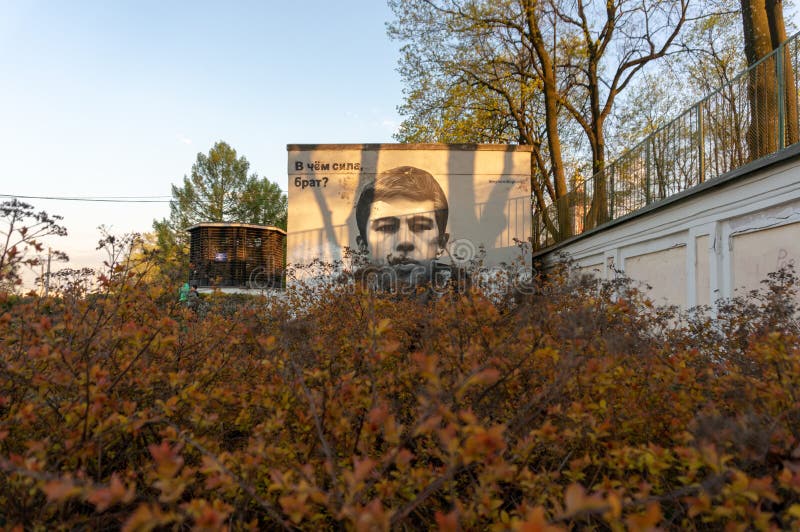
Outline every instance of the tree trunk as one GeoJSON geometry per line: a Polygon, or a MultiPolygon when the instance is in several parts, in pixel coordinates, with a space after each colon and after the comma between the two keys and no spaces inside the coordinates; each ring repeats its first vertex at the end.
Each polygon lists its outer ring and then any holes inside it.
{"type": "MultiPolygon", "coordinates": [[[[779,148],[778,139],[782,134],[788,145],[797,141],[797,108],[793,74],[787,54],[782,59],[775,55],[758,64],[749,74],[748,94],[751,118],[747,136],[749,151],[749,159],[753,160],[774,152],[779,148]],[[784,109],[779,109],[779,87],[776,72],[779,60],[781,60],[784,73],[784,109]],[[779,112],[784,112],[784,124],[788,125],[784,131],[779,131],[779,112]]],[[[749,65],[753,65],[772,52],[786,39],[781,0],[741,0],[745,54],[749,65]]]]}
{"type": "MultiPolygon", "coordinates": [[[[591,132],[589,136],[592,152],[592,174],[594,178],[594,185],[591,215],[588,220],[592,227],[600,225],[610,220],[608,191],[609,183],[605,165],[604,117],[600,105],[600,83],[598,75],[598,66],[600,58],[596,56],[596,52],[592,47],[590,55],[588,73],[590,90],[591,132]]],[[[607,98],[613,98],[614,94],[609,94],[607,98]]]]}
{"type": "Polygon", "coordinates": [[[543,248],[552,243],[547,236],[548,235],[554,239],[559,233],[557,221],[553,219],[550,212],[548,212],[548,205],[541,184],[536,182],[537,176],[541,176],[541,169],[539,164],[535,161],[532,153],[531,162],[531,187],[535,200],[535,207],[531,214],[532,218],[533,238],[533,249],[535,250],[543,248]]]}
{"type": "Polygon", "coordinates": [[[558,241],[567,238],[573,234],[572,226],[574,222],[571,218],[567,192],[566,180],[562,156],[560,138],[558,127],[558,104],[560,96],[556,79],[554,62],[544,43],[542,35],[539,29],[536,8],[536,2],[527,0],[523,2],[525,10],[529,37],[541,65],[545,112],[545,128],[551,165],[552,176],[555,193],[554,202],[557,210],[558,234],[554,235],[558,241]]]}
{"type": "Polygon", "coordinates": [[[595,178],[595,184],[593,204],[594,216],[595,225],[600,225],[610,220],[609,213],[609,202],[608,191],[609,183],[605,163],[604,145],[601,145],[599,150],[595,155],[593,167],[595,178]]]}
{"type": "MultiPolygon", "coordinates": [[[[782,56],[782,69],[784,77],[784,101],[785,147],[798,142],[798,124],[797,93],[795,83],[795,77],[789,52],[784,48],[782,56]]],[[[782,6],[782,0],[766,0],[765,4],[771,39],[772,48],[777,49],[787,38],[782,6]]]]}

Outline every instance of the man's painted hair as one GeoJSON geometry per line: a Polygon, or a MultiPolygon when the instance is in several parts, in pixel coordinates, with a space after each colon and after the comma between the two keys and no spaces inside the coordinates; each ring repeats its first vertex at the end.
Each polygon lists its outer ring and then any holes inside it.
{"type": "Polygon", "coordinates": [[[377,175],[375,180],[364,187],[359,196],[356,206],[356,220],[359,232],[362,238],[366,240],[367,236],[367,224],[373,202],[378,201],[390,202],[395,198],[402,198],[417,201],[434,201],[434,216],[440,236],[445,234],[449,210],[446,197],[441,187],[431,174],[424,170],[410,166],[401,166],[383,172],[377,175]]]}

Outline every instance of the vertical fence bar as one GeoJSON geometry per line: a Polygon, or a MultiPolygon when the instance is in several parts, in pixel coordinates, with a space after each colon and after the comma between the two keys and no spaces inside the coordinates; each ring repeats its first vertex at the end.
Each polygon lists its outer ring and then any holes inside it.
{"type": "Polygon", "coordinates": [[[587,200],[588,193],[587,180],[583,180],[582,183],[582,195],[581,193],[583,207],[581,213],[581,232],[584,232],[586,229],[586,222],[588,217],[587,200]]]}
{"type": "Polygon", "coordinates": [[[608,188],[607,200],[609,205],[609,221],[614,220],[614,207],[615,197],[614,192],[615,188],[614,184],[615,164],[614,164],[605,167],[604,171],[608,170],[610,166],[610,178],[607,180],[606,185],[608,188]]]}
{"type": "Polygon", "coordinates": [[[649,204],[652,201],[650,189],[651,185],[651,143],[648,139],[645,143],[645,205],[649,204]]]}
{"type": "Polygon", "coordinates": [[[704,107],[704,102],[700,101],[697,105],[697,123],[698,133],[697,131],[698,139],[698,182],[701,183],[705,181],[705,161],[704,138],[704,119],[703,115],[704,107]]]}
{"type": "Polygon", "coordinates": [[[776,64],[777,90],[778,126],[778,149],[783,149],[785,145],[785,83],[784,60],[785,46],[783,43],[777,47],[775,55],[776,64]]]}

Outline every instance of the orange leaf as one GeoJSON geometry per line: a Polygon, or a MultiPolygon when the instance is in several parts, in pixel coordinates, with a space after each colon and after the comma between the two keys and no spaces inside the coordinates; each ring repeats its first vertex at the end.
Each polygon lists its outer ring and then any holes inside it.
{"type": "Polygon", "coordinates": [[[526,512],[525,520],[519,528],[519,532],[564,532],[565,528],[553,525],[549,523],[546,517],[544,508],[542,506],[538,506],[526,512]]]}
{"type": "Polygon", "coordinates": [[[83,490],[79,487],[75,486],[71,479],[55,480],[49,481],[41,488],[50,502],[60,502],[79,495],[83,490]]]}
{"type": "Polygon", "coordinates": [[[625,520],[629,530],[636,531],[645,531],[654,530],[657,524],[661,521],[662,517],[660,506],[657,502],[652,502],[647,505],[645,513],[640,514],[631,515],[625,520]]]}
{"type": "Polygon", "coordinates": [[[119,502],[128,503],[133,500],[135,493],[135,488],[132,486],[126,489],[116,473],[112,473],[109,487],[96,489],[90,492],[87,498],[88,502],[95,504],[97,512],[103,512],[111,506],[119,502]]]}
{"type": "Polygon", "coordinates": [[[435,520],[439,530],[443,532],[458,532],[459,528],[458,519],[456,510],[454,510],[446,515],[440,511],[435,512],[435,520]]]}
{"type": "Polygon", "coordinates": [[[568,486],[565,492],[566,515],[573,515],[583,511],[602,509],[606,508],[606,503],[600,496],[596,495],[587,496],[584,487],[576,482],[568,486]]]}
{"type": "Polygon", "coordinates": [[[157,472],[160,477],[172,478],[179,471],[183,464],[183,459],[173,447],[172,449],[167,441],[163,441],[160,445],[151,444],[148,448],[156,463],[157,468],[157,472]]]}
{"type": "Polygon", "coordinates": [[[133,512],[124,524],[122,528],[122,532],[130,532],[149,531],[159,526],[164,525],[175,520],[175,516],[171,514],[165,514],[159,507],[143,503],[133,512]]]}

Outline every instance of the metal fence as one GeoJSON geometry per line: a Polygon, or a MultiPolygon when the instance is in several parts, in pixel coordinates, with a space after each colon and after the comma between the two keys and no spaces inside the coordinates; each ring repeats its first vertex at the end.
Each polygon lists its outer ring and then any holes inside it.
{"type": "Polygon", "coordinates": [[[800,32],[789,39],[769,55],[653,133],[592,177],[575,182],[568,194],[546,208],[533,213],[533,244],[535,249],[541,249],[634,212],[650,204],[664,199],[798,142],[798,70],[800,55],[800,32]]]}

